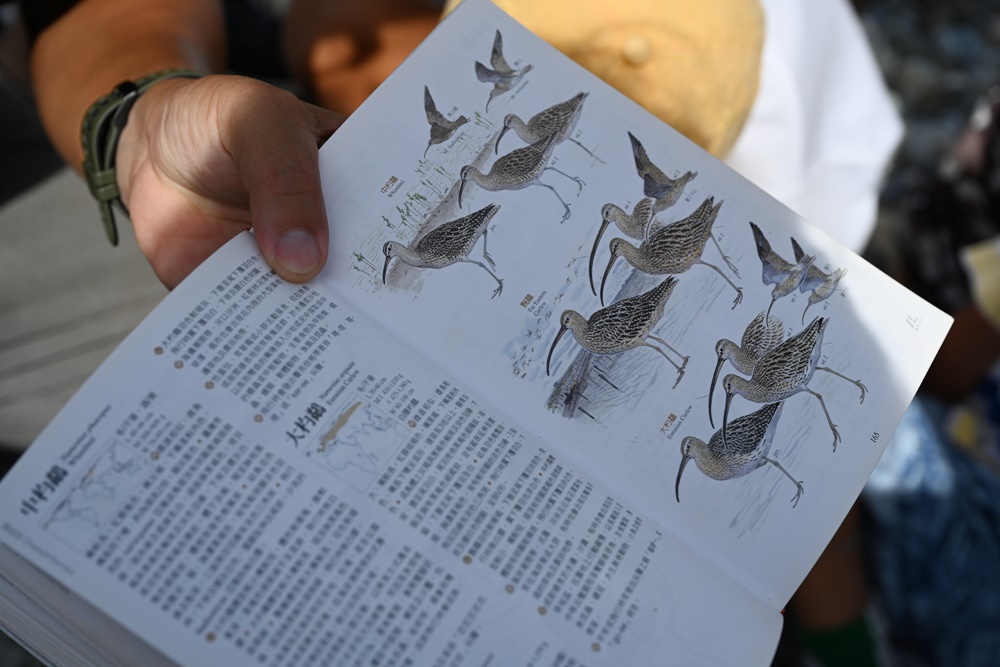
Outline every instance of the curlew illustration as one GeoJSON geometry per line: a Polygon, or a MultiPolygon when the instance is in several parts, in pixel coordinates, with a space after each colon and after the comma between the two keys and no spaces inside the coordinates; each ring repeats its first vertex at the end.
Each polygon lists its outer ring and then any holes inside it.
{"type": "Polygon", "coordinates": [[[487,113],[490,102],[495,98],[507,92],[519,83],[523,77],[534,67],[530,64],[516,70],[511,67],[504,58],[502,36],[497,29],[491,53],[490,62],[491,69],[479,62],[475,61],[475,69],[477,77],[481,82],[493,84],[486,106],[487,113]]]}
{"type": "Polygon", "coordinates": [[[768,352],[784,341],[784,326],[779,318],[760,312],[746,328],[738,346],[728,339],[720,339],[716,344],[717,363],[711,380],[708,411],[710,423],[714,429],[714,422],[712,414],[712,401],[715,386],[723,365],[727,359],[740,374],[751,375],[758,361],[768,352]]]}
{"type": "Polygon", "coordinates": [[[547,170],[555,171],[575,181],[582,190],[582,181],[555,168],[546,166],[555,145],[555,138],[551,135],[532,144],[515,150],[498,158],[487,173],[483,173],[473,165],[466,165],[460,170],[461,185],[459,191],[459,207],[462,207],[462,195],[467,182],[472,181],[484,189],[492,191],[519,190],[535,184],[551,191],[564,206],[565,211],[561,223],[570,217],[570,207],[553,187],[539,180],[542,173],[547,170]]]}
{"type": "Polygon", "coordinates": [[[684,468],[692,458],[701,472],[712,479],[722,481],[744,476],[768,464],[773,465],[792,481],[797,490],[791,502],[795,508],[804,490],[803,483],[795,479],[780,463],[768,456],[783,403],[775,402],[764,406],[755,412],[734,420],[728,427],[728,438],[724,438],[721,430],[715,432],[707,443],[693,436],[688,436],[683,439],[680,446],[682,457],[675,484],[675,497],[679,503],[679,487],[684,468]]]}
{"type": "MultiPolygon", "coordinates": [[[[807,272],[798,288],[801,293],[811,292],[806,307],[803,311],[802,320],[804,324],[804,316],[809,307],[828,298],[833,294],[847,270],[842,268],[837,269],[831,273],[824,272],[814,265],[810,265],[807,272]]],[[[794,253],[797,261],[802,261],[805,253],[793,237],[792,244],[794,253]]]]}
{"type": "Polygon", "coordinates": [[[382,248],[385,259],[382,276],[384,285],[391,258],[396,257],[412,267],[437,269],[463,262],[480,266],[497,281],[498,286],[493,293],[493,299],[502,292],[503,281],[493,273],[490,267],[495,268],[495,264],[487,251],[488,225],[500,207],[494,204],[490,204],[484,208],[469,215],[443,224],[427,233],[411,248],[393,241],[387,241],[382,248]],[[489,263],[489,267],[477,260],[472,259],[468,256],[481,235],[483,239],[483,258],[489,263]]]}
{"type": "Polygon", "coordinates": [[[469,121],[463,114],[454,120],[449,120],[442,114],[438,110],[427,86],[424,86],[424,106],[427,120],[430,125],[430,138],[424,154],[425,159],[428,150],[433,145],[443,143],[449,139],[459,127],[469,121]]]}
{"type": "Polygon", "coordinates": [[[551,357],[560,339],[567,330],[572,331],[573,336],[580,345],[593,354],[610,355],[641,347],[648,347],[657,351],[678,370],[674,388],[680,382],[689,359],[664,340],[650,333],[663,316],[666,303],[678,282],[675,278],[669,276],[647,292],[617,302],[612,305],[594,312],[588,319],[574,310],[565,310],[560,317],[560,328],[550,348],[547,359],[547,374],[551,374],[551,357]],[[660,348],[647,342],[647,338],[653,339],[683,359],[682,365],[677,364],[660,348]]]}
{"type": "Polygon", "coordinates": [[[605,204],[602,208],[602,223],[594,242],[590,256],[588,270],[592,292],[597,294],[593,279],[593,265],[596,252],[603,234],[611,222],[614,222],[620,231],[630,238],[642,241],[646,239],[646,231],[652,219],[653,213],[654,200],[650,198],[644,198],[635,204],[632,213],[628,214],[618,206],[611,203],[605,204]]]}
{"type": "Polygon", "coordinates": [[[804,329],[767,353],[757,362],[749,380],[734,374],[727,375],[723,381],[726,398],[722,429],[723,439],[727,438],[728,415],[733,395],[738,394],[753,402],[766,403],[783,400],[800,392],[809,393],[818,399],[834,436],[833,446],[834,452],[841,437],[829,414],[822,395],[809,388],[808,384],[816,370],[823,370],[856,385],[861,393],[860,400],[862,404],[868,389],[863,384],[829,368],[818,365],[823,335],[829,319],[817,317],[804,329]]]}
{"type": "Polygon", "coordinates": [[[550,135],[555,135],[555,144],[568,140],[576,144],[590,155],[596,158],[590,150],[571,136],[579,120],[588,93],[582,92],[568,100],[552,106],[532,116],[527,123],[515,114],[506,114],[503,123],[503,128],[495,141],[495,153],[498,153],[499,143],[508,130],[513,130],[524,142],[533,143],[550,135]]]}
{"type": "Polygon", "coordinates": [[[629,131],[628,135],[630,140],[637,173],[643,181],[645,196],[655,199],[654,214],[673,206],[679,198],[686,184],[697,176],[698,172],[694,171],[688,171],[676,179],[670,178],[651,161],[640,141],[629,131]]]}
{"type": "Polygon", "coordinates": [[[708,266],[718,273],[738,293],[733,303],[733,309],[741,302],[743,295],[742,289],[736,285],[716,266],[701,259],[707,240],[711,238],[728,266],[736,273],[735,268],[723,251],[712,233],[712,228],[723,202],[714,205],[714,197],[709,197],[688,217],[659,228],[653,232],[637,247],[620,237],[613,238],[609,245],[611,256],[603,277],[600,293],[602,305],[604,288],[608,276],[617,258],[622,257],[637,270],[650,275],[680,274],[697,264],[708,266]]]}
{"type": "MultiPolygon", "coordinates": [[[[759,227],[751,221],[750,225],[753,233],[756,249],[762,264],[762,281],[766,284],[774,285],[771,298],[771,303],[768,309],[768,314],[776,301],[796,290],[805,278],[809,268],[815,260],[815,256],[809,255],[804,255],[794,264],[786,260],[775,252],[759,227]]],[[[792,245],[797,245],[793,238],[792,245]]]]}

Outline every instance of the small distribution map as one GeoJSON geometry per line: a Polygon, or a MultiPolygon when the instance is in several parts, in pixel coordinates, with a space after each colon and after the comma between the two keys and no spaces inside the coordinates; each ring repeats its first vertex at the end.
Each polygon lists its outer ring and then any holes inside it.
{"type": "Polygon", "coordinates": [[[409,434],[403,424],[363,398],[355,396],[343,401],[331,411],[332,417],[324,425],[314,446],[307,451],[306,455],[318,464],[336,474],[339,478],[359,490],[366,489],[409,434]]]}
{"type": "Polygon", "coordinates": [[[120,499],[129,493],[140,481],[149,462],[139,453],[117,440],[113,440],[109,445],[102,449],[80,479],[75,480],[44,521],[43,527],[77,550],[84,552],[100,529],[110,520],[120,504],[120,499]]]}

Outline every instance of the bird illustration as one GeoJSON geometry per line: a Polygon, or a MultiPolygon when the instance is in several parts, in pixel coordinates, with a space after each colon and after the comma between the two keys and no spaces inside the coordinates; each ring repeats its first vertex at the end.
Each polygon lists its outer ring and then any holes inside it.
{"type": "MultiPolygon", "coordinates": [[[[801,293],[811,292],[806,307],[803,311],[802,320],[804,324],[804,316],[809,307],[826,299],[834,293],[840,281],[846,273],[846,269],[840,268],[830,273],[824,272],[812,263],[798,288],[801,293]]],[[[797,261],[801,261],[805,253],[793,237],[792,242],[793,250],[797,261]]]]}
{"type": "Polygon", "coordinates": [[[524,142],[533,143],[549,135],[556,135],[555,144],[568,140],[573,142],[593,157],[597,157],[587,148],[571,136],[574,131],[582,113],[583,105],[589,93],[581,92],[569,100],[554,105],[532,116],[526,123],[515,114],[508,114],[504,117],[503,128],[495,141],[495,153],[498,153],[499,143],[508,130],[513,130],[524,142]]]}
{"type": "Polygon", "coordinates": [[[477,77],[481,82],[493,84],[486,106],[486,112],[493,99],[507,92],[517,85],[524,76],[533,69],[533,65],[529,64],[519,69],[513,69],[504,58],[502,35],[497,29],[492,49],[490,63],[492,70],[478,61],[475,62],[475,69],[477,77]]]}
{"type": "Polygon", "coordinates": [[[481,235],[483,239],[483,257],[494,270],[496,265],[487,251],[488,226],[500,207],[494,204],[489,205],[469,215],[443,224],[427,233],[411,248],[394,241],[388,241],[382,246],[385,259],[382,276],[384,285],[391,258],[396,257],[412,267],[438,269],[458,263],[465,262],[480,266],[497,281],[498,287],[494,290],[492,299],[502,292],[503,282],[491,269],[481,262],[473,259],[468,256],[481,235]]]}
{"type": "Polygon", "coordinates": [[[611,222],[614,222],[620,231],[630,238],[642,241],[646,239],[646,231],[652,218],[654,202],[653,198],[644,198],[635,204],[631,214],[627,214],[623,209],[612,203],[605,204],[602,208],[602,223],[594,242],[589,261],[589,271],[590,283],[593,294],[597,294],[593,279],[593,265],[596,252],[603,234],[611,222]]]}
{"type": "MultiPolygon", "coordinates": [[[[775,252],[767,239],[757,225],[751,221],[750,223],[758,255],[762,264],[762,279],[764,283],[774,285],[771,298],[771,304],[768,309],[768,314],[777,300],[795,291],[805,278],[809,268],[815,260],[815,255],[804,255],[794,263],[789,262],[775,252]]],[[[792,244],[797,245],[793,237],[792,244]]]]}
{"type": "Polygon", "coordinates": [[[651,289],[634,297],[627,298],[594,312],[588,319],[573,310],[565,310],[560,317],[560,328],[549,350],[547,361],[547,374],[551,374],[551,357],[560,339],[567,330],[572,331],[573,336],[580,345],[592,353],[602,355],[616,354],[639,347],[648,347],[657,351],[678,370],[674,388],[680,382],[689,359],[664,340],[650,333],[663,316],[666,304],[678,280],[670,276],[651,289]],[[682,365],[677,364],[660,348],[646,341],[647,337],[658,342],[683,359],[682,365]]]}
{"type": "Polygon", "coordinates": [[[724,438],[721,430],[715,432],[707,443],[693,436],[688,436],[683,439],[680,446],[682,456],[675,484],[675,497],[679,503],[679,487],[684,468],[690,460],[694,460],[699,470],[711,479],[722,481],[744,476],[768,464],[773,465],[792,481],[796,488],[792,503],[795,508],[804,490],[803,483],[795,479],[780,463],[768,456],[782,408],[782,402],[775,402],[764,406],[755,412],[734,420],[729,426],[728,440],[724,438]]]}
{"type": "Polygon", "coordinates": [[[708,266],[718,273],[738,293],[733,303],[733,309],[741,302],[743,295],[742,289],[736,285],[716,266],[701,259],[707,241],[710,237],[731,269],[731,264],[712,233],[712,227],[724,202],[714,203],[714,197],[709,197],[688,217],[656,229],[637,247],[620,237],[613,238],[609,245],[611,256],[603,277],[600,293],[602,305],[604,288],[608,276],[618,257],[624,257],[628,263],[641,272],[653,275],[680,274],[697,264],[708,266]]]}
{"type": "Polygon", "coordinates": [[[445,142],[464,124],[468,122],[467,116],[461,115],[454,120],[449,120],[442,114],[438,110],[427,86],[424,86],[424,106],[427,120],[430,125],[430,138],[424,154],[425,159],[428,150],[433,145],[445,142]]]}
{"type": "Polygon", "coordinates": [[[636,169],[639,176],[643,181],[645,196],[655,199],[654,214],[673,206],[679,198],[686,184],[697,176],[698,171],[688,171],[676,179],[670,178],[651,161],[640,141],[629,131],[628,135],[631,142],[636,169]]]}
{"type": "Polygon", "coordinates": [[[484,189],[492,191],[513,190],[520,190],[532,185],[544,187],[551,191],[563,205],[565,210],[561,223],[570,217],[570,207],[553,187],[538,180],[542,173],[547,170],[552,170],[580,183],[578,179],[547,165],[555,145],[555,137],[550,135],[532,144],[512,151],[498,158],[487,173],[483,173],[473,165],[465,165],[460,172],[461,185],[459,192],[459,206],[462,207],[462,197],[466,183],[472,181],[484,189]]]}
{"type": "Polygon", "coordinates": [[[728,415],[733,395],[738,394],[753,402],[766,403],[783,400],[800,392],[808,393],[818,398],[834,437],[833,446],[834,452],[841,438],[836,426],[832,421],[821,394],[809,388],[808,384],[816,370],[823,370],[852,383],[861,390],[860,402],[863,403],[867,390],[864,384],[827,367],[818,365],[823,335],[829,318],[817,317],[804,329],[765,354],[756,364],[749,380],[734,374],[727,375],[723,380],[723,387],[726,393],[726,398],[722,429],[723,439],[727,438],[728,415]]]}
{"type": "Polygon", "coordinates": [[[712,399],[715,386],[723,365],[727,359],[740,374],[751,375],[758,361],[768,352],[784,341],[785,332],[782,321],[761,311],[745,329],[739,345],[727,339],[718,340],[715,347],[717,362],[712,378],[710,387],[708,412],[711,426],[715,428],[712,413],[712,399]]]}

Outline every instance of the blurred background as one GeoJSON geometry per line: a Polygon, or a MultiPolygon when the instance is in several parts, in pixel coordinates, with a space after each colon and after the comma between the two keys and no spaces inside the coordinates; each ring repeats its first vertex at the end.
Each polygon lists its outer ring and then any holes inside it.
{"type": "MultiPolygon", "coordinates": [[[[1000,0],[854,0],[854,5],[905,124],[905,136],[883,186],[876,232],[865,254],[868,259],[950,313],[971,311],[968,337],[957,339],[958,355],[968,361],[970,346],[976,348],[966,376],[958,379],[946,349],[928,381],[927,393],[943,400],[927,420],[950,423],[968,411],[968,396],[978,396],[979,416],[995,408],[1000,385],[989,373],[1000,349],[991,330],[984,333],[959,257],[962,246],[996,236],[1000,228],[994,197],[1000,190],[999,144],[994,141],[993,114],[1000,106],[1000,93],[992,89],[1000,80],[1000,0]]],[[[13,5],[0,4],[0,224],[4,241],[0,246],[0,469],[3,474],[79,386],[118,343],[166,293],[135,246],[128,225],[120,225],[123,248],[110,248],[100,227],[94,205],[81,179],[64,167],[48,143],[36,117],[26,77],[26,41],[13,5]]],[[[993,483],[977,477],[982,516],[982,556],[992,558],[1000,540],[994,468],[998,430],[981,429],[969,465],[993,475],[993,483]]],[[[923,652],[903,628],[888,627],[890,643],[901,643],[897,665],[1000,665],[1000,653],[993,654],[1000,628],[996,625],[972,656],[953,646],[954,663],[931,650],[923,652]]],[[[281,77],[277,51],[261,47],[257,23],[245,21],[237,1],[228,20],[245,39],[232,45],[232,60],[246,64],[263,78],[281,77]]],[[[0,633],[0,666],[19,667],[39,664],[0,633]]],[[[775,664],[790,667],[806,664],[792,636],[784,640],[775,664]]],[[[886,599],[885,605],[934,605],[934,598],[907,599],[886,599]]],[[[885,569],[892,561],[875,552],[872,567],[885,569]]],[[[901,574],[886,595],[898,594],[908,580],[901,574]]],[[[913,576],[938,576],[929,565],[913,576]]],[[[960,543],[964,550],[979,548],[965,536],[960,543]]],[[[976,593],[1000,601],[997,590],[976,593]]],[[[931,558],[915,547],[912,559],[931,558]]],[[[960,582],[963,572],[949,573],[960,582]]],[[[913,505],[910,514],[925,511],[913,505]]]]}

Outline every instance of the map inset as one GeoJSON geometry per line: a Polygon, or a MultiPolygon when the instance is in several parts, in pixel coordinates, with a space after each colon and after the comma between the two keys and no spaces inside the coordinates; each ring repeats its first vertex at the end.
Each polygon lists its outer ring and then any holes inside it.
{"type": "Polygon", "coordinates": [[[78,551],[85,551],[94,538],[113,516],[123,498],[139,483],[149,463],[142,455],[117,440],[113,440],[108,446],[101,450],[86,472],[68,488],[67,492],[44,522],[43,527],[78,551]]]}
{"type": "Polygon", "coordinates": [[[353,396],[343,401],[331,411],[333,415],[320,431],[319,440],[307,451],[306,456],[358,490],[366,489],[384,466],[410,434],[404,425],[361,397],[353,396]]]}

